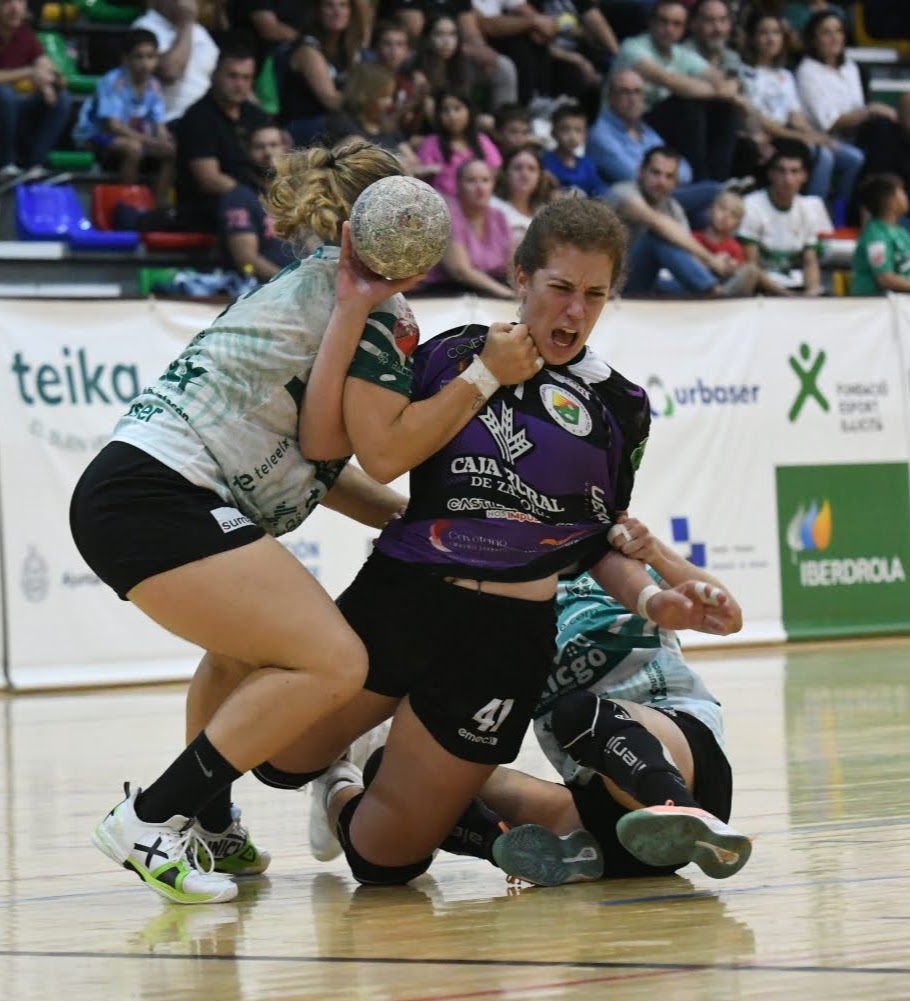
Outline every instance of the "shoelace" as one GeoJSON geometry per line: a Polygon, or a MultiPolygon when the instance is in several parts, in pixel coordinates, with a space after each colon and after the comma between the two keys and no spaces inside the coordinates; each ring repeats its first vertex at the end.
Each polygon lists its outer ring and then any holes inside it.
{"type": "Polygon", "coordinates": [[[214,869],[215,861],[214,856],[205,839],[201,837],[195,827],[192,818],[180,831],[173,834],[163,835],[164,846],[169,855],[185,858],[192,867],[205,874],[211,873],[214,869]],[[207,858],[207,863],[203,864],[198,846],[202,846],[203,853],[207,858]]]}

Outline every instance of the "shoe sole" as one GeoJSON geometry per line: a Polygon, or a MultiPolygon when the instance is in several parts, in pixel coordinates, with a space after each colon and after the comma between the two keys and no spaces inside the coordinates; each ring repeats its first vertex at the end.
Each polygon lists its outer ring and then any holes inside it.
{"type": "Polygon", "coordinates": [[[497,865],[509,875],[540,886],[556,886],[574,882],[598,880],[602,877],[604,864],[598,844],[590,832],[579,830],[561,838],[541,825],[527,824],[512,829],[499,836],[493,844],[492,851],[497,865]]]}
{"type": "Polygon", "coordinates": [[[99,850],[119,866],[134,873],[152,890],[170,902],[184,905],[218,903],[230,901],[237,896],[238,887],[229,881],[223,890],[217,894],[209,895],[182,895],[170,887],[157,881],[148,873],[137,867],[128,860],[121,859],[117,851],[107,837],[100,824],[93,832],[92,841],[99,850]]]}
{"type": "Polygon", "coordinates": [[[715,831],[701,818],[687,814],[655,813],[643,809],[624,814],[617,823],[616,830],[619,841],[634,857],[645,864],[657,867],[681,865],[694,861],[706,875],[716,879],[728,878],[742,869],[750,858],[752,848],[751,839],[735,831],[726,834],[715,831]]]}

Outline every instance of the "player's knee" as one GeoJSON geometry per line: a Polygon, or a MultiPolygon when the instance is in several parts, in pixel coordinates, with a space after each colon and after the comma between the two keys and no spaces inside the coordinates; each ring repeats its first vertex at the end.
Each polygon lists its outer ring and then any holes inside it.
{"type": "Polygon", "coordinates": [[[376,864],[365,859],[358,853],[351,842],[350,825],[355,811],[363,795],[362,793],[349,800],[342,809],[337,822],[337,833],[353,876],[361,884],[378,886],[403,885],[423,874],[429,867],[432,861],[432,855],[420,861],[399,866],[388,866],[376,864]]]}
{"type": "Polygon", "coordinates": [[[366,649],[356,634],[348,630],[339,636],[333,637],[320,649],[318,662],[313,670],[319,675],[322,692],[346,701],[352,698],[362,689],[366,680],[369,663],[366,649]]]}
{"type": "Polygon", "coordinates": [[[570,753],[577,744],[585,738],[594,736],[596,730],[598,738],[608,738],[620,730],[638,725],[621,706],[611,700],[601,699],[592,692],[582,690],[568,693],[559,699],[553,709],[551,720],[554,736],[562,747],[570,753]]]}
{"type": "Polygon", "coordinates": [[[251,769],[253,775],[264,784],[273,788],[284,790],[298,790],[325,773],[327,768],[307,773],[297,773],[287,772],[277,768],[267,761],[251,769]]]}

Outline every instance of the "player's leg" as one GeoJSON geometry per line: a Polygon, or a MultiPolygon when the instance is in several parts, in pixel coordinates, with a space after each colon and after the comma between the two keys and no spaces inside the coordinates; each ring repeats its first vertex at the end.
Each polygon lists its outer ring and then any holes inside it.
{"type": "Polygon", "coordinates": [[[729,775],[729,765],[706,728],[680,713],[675,718],[655,708],[617,700],[601,699],[589,692],[576,692],[562,698],[554,708],[552,722],[554,735],[573,760],[600,773],[611,798],[629,812],[618,818],[616,829],[619,841],[636,859],[656,867],[675,867],[693,861],[714,878],[724,878],[737,872],[747,861],[752,848],[749,839],[728,825],[729,801],[720,801],[716,812],[695,796],[700,781],[708,788],[713,770],[729,775]]]}

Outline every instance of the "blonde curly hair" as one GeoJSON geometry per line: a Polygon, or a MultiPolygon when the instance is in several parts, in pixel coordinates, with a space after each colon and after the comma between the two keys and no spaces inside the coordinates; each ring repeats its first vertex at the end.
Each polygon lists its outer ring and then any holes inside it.
{"type": "Polygon", "coordinates": [[[349,219],[352,206],[362,191],[375,181],[387,176],[405,174],[403,164],[394,153],[360,138],[348,138],[331,148],[316,146],[292,151],[277,160],[275,166],[275,178],[264,200],[265,208],[274,221],[276,233],[296,246],[300,246],[311,232],[324,241],[336,242],[340,240],[342,223],[349,219]]]}

